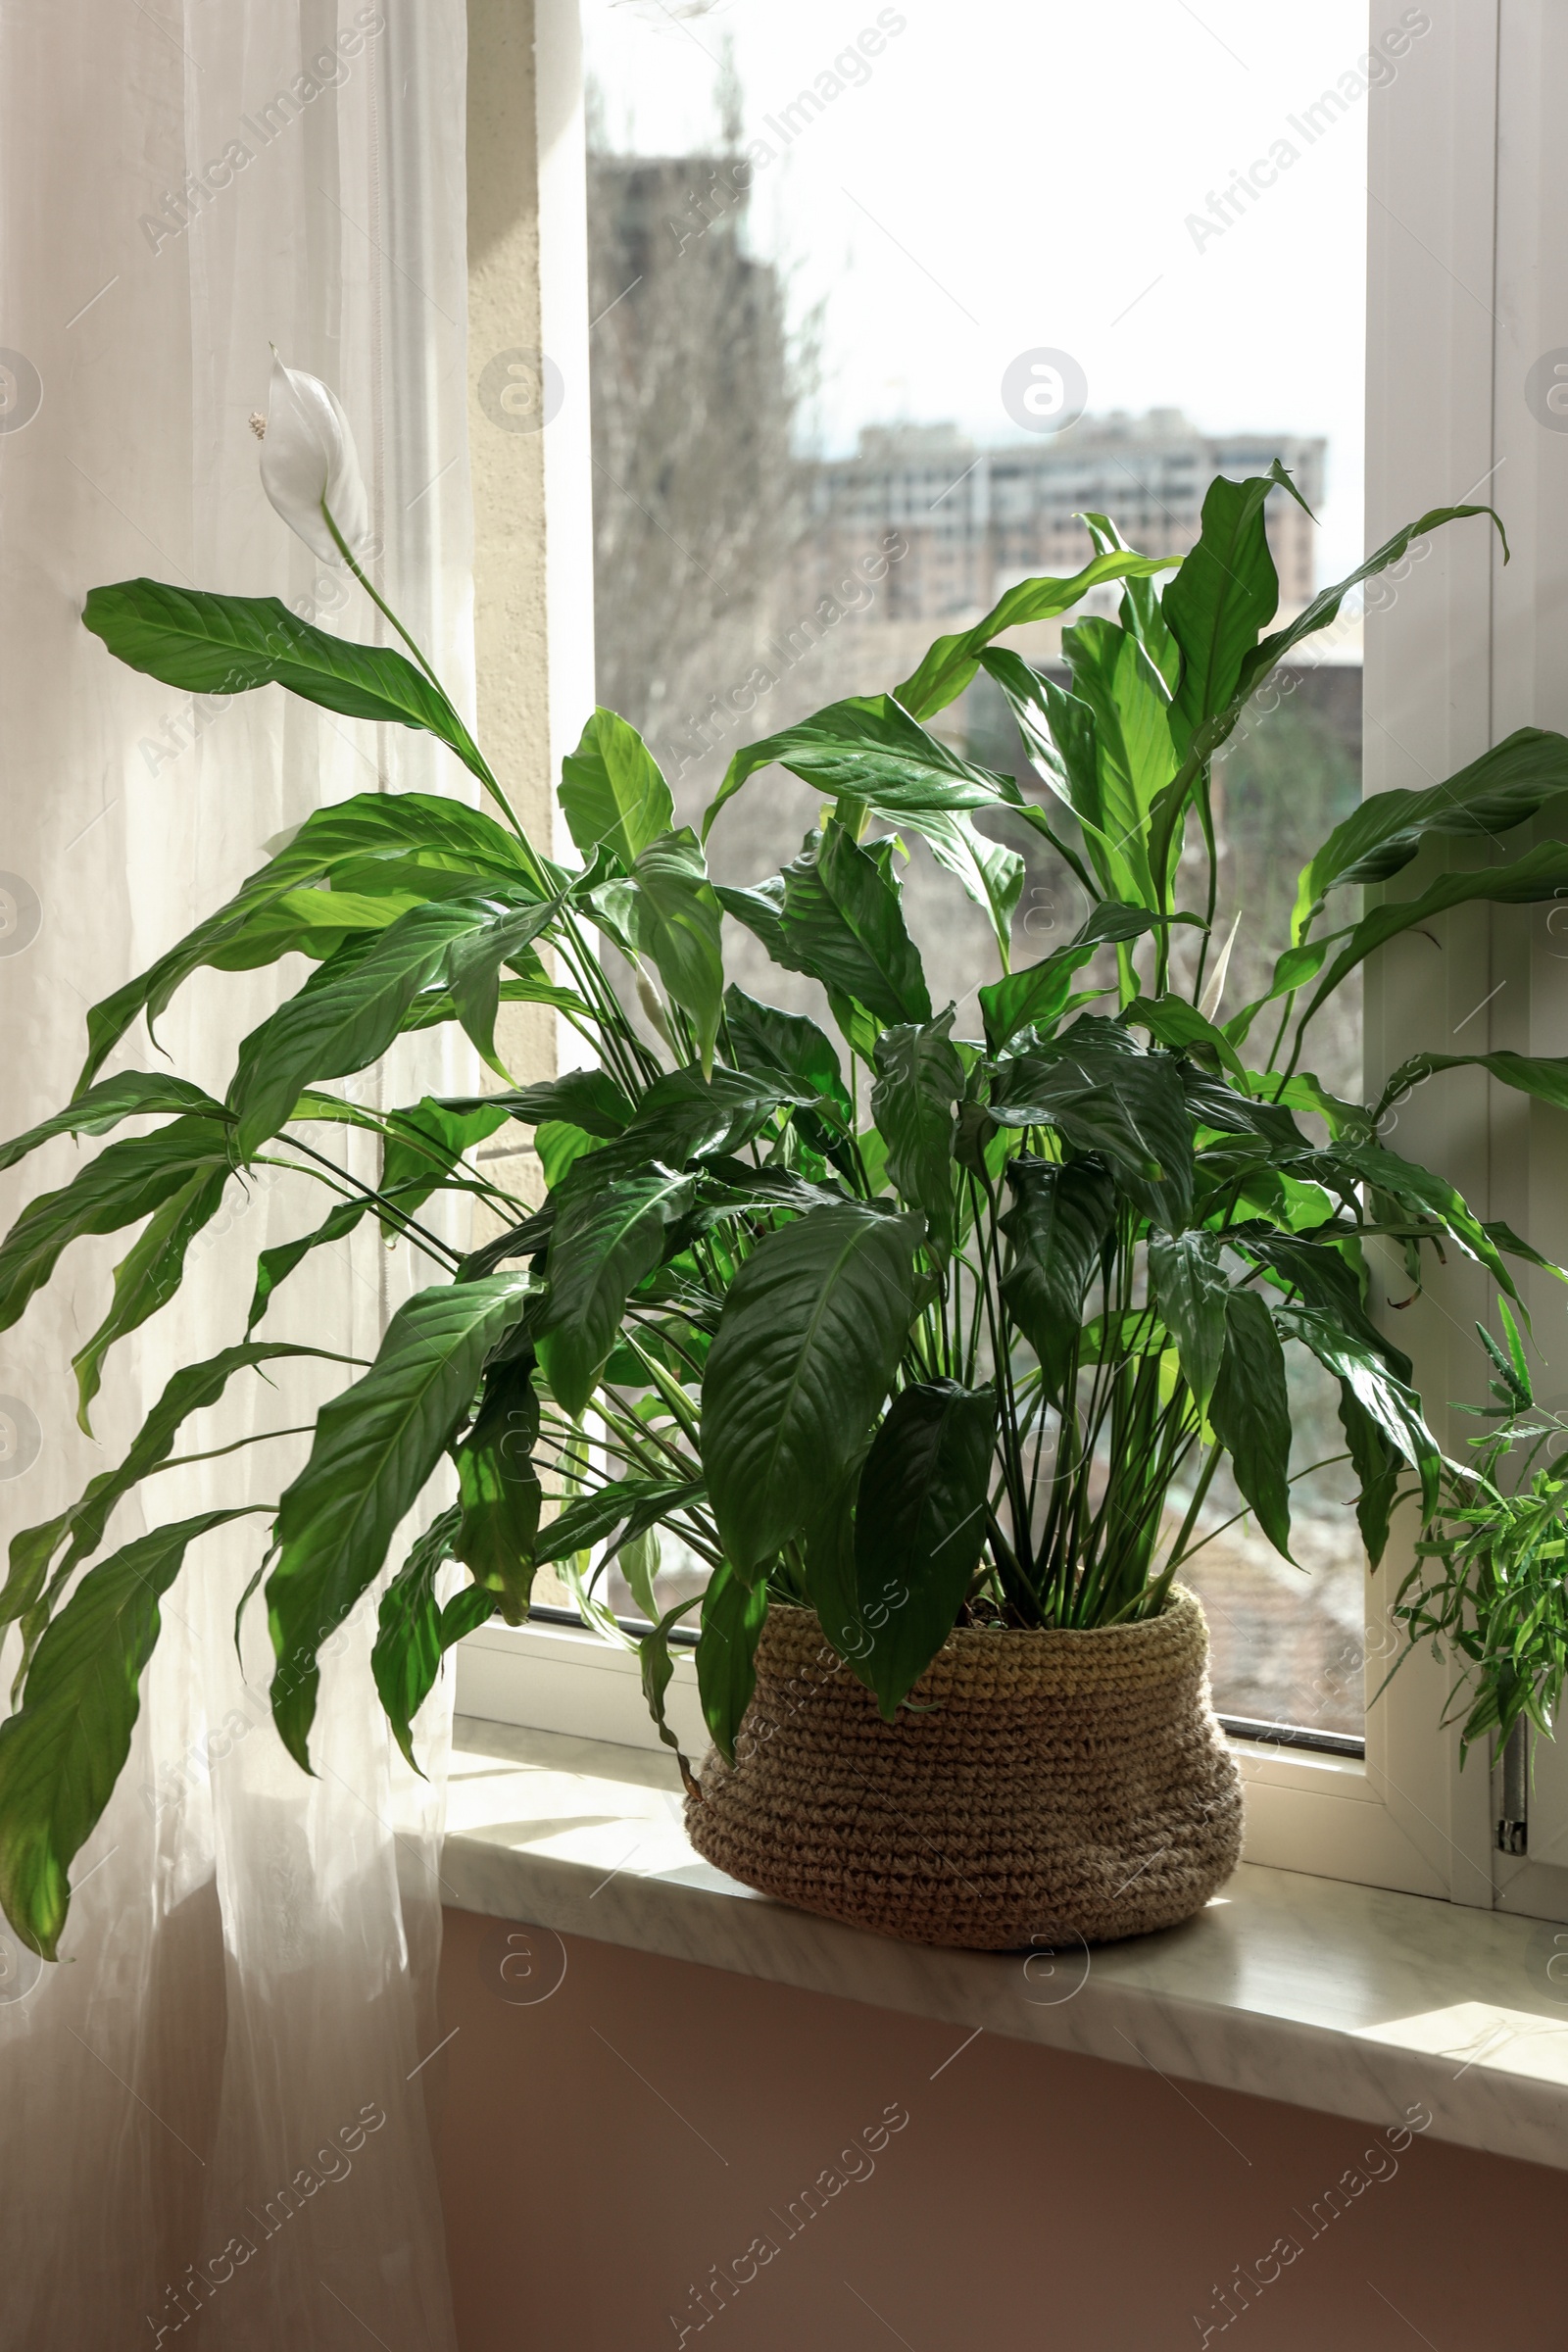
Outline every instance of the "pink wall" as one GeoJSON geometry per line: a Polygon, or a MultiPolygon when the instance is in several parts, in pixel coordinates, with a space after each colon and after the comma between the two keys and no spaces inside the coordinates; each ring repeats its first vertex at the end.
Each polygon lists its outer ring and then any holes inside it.
{"type": "Polygon", "coordinates": [[[513,1969],[515,1990],[549,1995],[515,2006],[501,1998],[505,1924],[449,1911],[443,1972],[445,2107],[440,2160],[462,2352],[671,2352],[680,2342],[710,2352],[1161,2352],[1203,2340],[1271,2352],[1557,2352],[1568,2344],[1562,2261],[1568,2175],[1419,2138],[1396,2156],[1369,2126],[983,2035],[946,2066],[962,2030],[589,1941],[527,1931],[532,1956],[513,1969]],[[1283,2234],[1302,2249],[1225,2332],[1212,2295],[1241,2266],[1251,2272],[1283,2234]],[[776,2248],[708,2324],[691,2293],[719,2269],[753,2269],[761,2238],[776,2248]],[[1351,2167],[1384,2175],[1310,2235],[1311,2206],[1351,2167]],[[826,2170],[842,2185],[806,2219],[801,2193],[826,2170]],[[906,2117],[883,2145],[875,2126],[906,2117]]]}

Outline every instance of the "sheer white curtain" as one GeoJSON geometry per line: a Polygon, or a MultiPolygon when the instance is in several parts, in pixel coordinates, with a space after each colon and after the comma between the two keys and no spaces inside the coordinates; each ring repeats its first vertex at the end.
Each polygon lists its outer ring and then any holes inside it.
{"type": "MultiPolygon", "coordinates": [[[[371,497],[380,582],[462,701],[471,700],[465,393],[464,0],[358,7],[349,0],[0,0],[0,1007],[7,1135],[62,1102],[81,1060],[85,1007],[151,961],[264,858],[266,842],[322,802],[390,787],[463,792],[456,764],[417,736],[317,715],[275,690],[201,705],[113,663],[77,617],[89,586],[137,574],[286,600],[348,634],[375,637],[377,617],[354,584],[320,570],[262,498],[248,415],[267,406],[270,344],[336,388],[353,422],[371,497]]],[[[391,1758],[368,1672],[369,1612],[351,1625],[325,1672],[310,1780],[286,1759],[265,1715],[268,1645],[258,1606],[236,1659],[233,1610],[262,1554],[261,1519],[208,1538],[171,1593],[125,1777],[78,1864],[62,1963],[44,1969],[6,1935],[0,1950],[0,2342],[36,2348],[196,2340],[221,2346],[444,2348],[454,2343],[426,2111],[441,2072],[434,2008],[442,1693],[423,1726],[429,1785],[391,1758]]],[[[38,1522],[119,1456],[170,1371],[240,1337],[257,1250],[322,1213],[287,1180],[240,1192],[193,1252],[183,1302],[112,1355],[90,1441],[75,1429],[69,1357],[100,1318],[124,1235],[75,1248],[60,1280],[0,1342],[0,1534],[38,1522]]],[[[317,1255],[263,1329],[366,1355],[420,1269],[372,1241],[317,1255]]],[[[274,975],[199,976],[159,1029],[178,1067],[220,1089],[237,1040],[273,999],[274,975]]],[[[123,1508],[105,1547],[214,1502],[274,1496],[301,1455],[287,1439],[160,1479],[143,1509],[123,1508]]],[[[325,1390],[285,1370],[272,1390],[249,1373],[183,1433],[182,1452],[302,1421],[325,1390]]],[[[61,1142],[4,1181],[1,1211],[71,1176],[76,1149],[61,1142]]],[[[443,1078],[439,1045],[364,1083],[402,1102],[443,1078]]],[[[140,1026],[112,1065],[152,1065],[140,1026]]]]}

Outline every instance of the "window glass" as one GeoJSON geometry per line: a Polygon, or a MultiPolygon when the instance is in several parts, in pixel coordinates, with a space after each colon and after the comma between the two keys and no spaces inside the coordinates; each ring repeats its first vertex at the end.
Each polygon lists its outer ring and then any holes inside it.
{"type": "MultiPolygon", "coordinates": [[[[1180,553],[1194,541],[1208,480],[1288,466],[1311,514],[1276,491],[1268,514],[1285,613],[1360,559],[1367,109],[1379,86],[1419,66],[1419,10],[1397,55],[1368,61],[1365,0],[1281,8],[1276,0],[1126,0],[1110,14],[1019,0],[874,7],[867,0],[587,1],[598,694],[646,733],[673,785],[682,820],[698,820],[734,747],[843,696],[896,685],[935,636],[979,616],[1013,580],[1078,568],[1093,553],[1080,514],[1104,511],[1145,553],[1180,553]]],[[[1342,1466],[1296,1486],[1296,1567],[1212,1489],[1204,1524],[1219,1530],[1189,1570],[1209,1613],[1221,1711],[1346,1734],[1361,1730],[1362,1556],[1342,1466]]],[[[1354,600],[1337,627],[1249,711],[1218,772],[1222,938],[1235,920],[1230,1001],[1251,996],[1285,939],[1298,867],[1360,794],[1360,628],[1354,600]]],[[[906,897],[937,1003],[956,1001],[960,1035],[997,964],[982,922],[913,842],[906,897]]],[[[756,882],[793,856],[816,812],[808,788],[776,770],[779,788],[742,794],[717,823],[710,851],[720,879],[756,882]]],[[[1033,960],[1076,927],[1077,888],[1032,832],[998,824],[1030,862],[1014,939],[1015,961],[1033,960]]],[[[1038,793],[995,689],[984,678],[938,724],[1038,793]]],[[[1296,1368],[1294,1471],[1342,1450],[1332,1386],[1296,1368]]],[[[1360,1093],[1359,1001],[1347,992],[1316,1037],[1313,1066],[1335,1093],[1360,1093]]],[[[752,936],[727,925],[729,971],[754,994],[820,1015],[811,983],[773,967],[752,936]]],[[[1062,675],[1059,621],[1013,634],[1027,660],[1062,675]]],[[[683,1589],[667,1544],[660,1594],[683,1589]]]]}

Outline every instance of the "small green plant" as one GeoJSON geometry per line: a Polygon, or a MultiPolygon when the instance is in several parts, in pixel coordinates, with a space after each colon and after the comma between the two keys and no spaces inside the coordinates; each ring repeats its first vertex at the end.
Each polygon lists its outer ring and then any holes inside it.
{"type": "Polygon", "coordinates": [[[91,591],[83,618],[120,661],[187,692],[284,689],[335,712],[421,729],[448,747],[499,813],[437,795],[370,793],[318,810],[189,936],[89,1013],[89,1052],[72,1103],[0,1151],[2,1167],[57,1137],[122,1136],[24,1210],[0,1248],[0,1331],[15,1323],[75,1237],[139,1228],[75,1368],[84,1424],[113,1346],[169,1302],[227,1186],[278,1167],[323,1188],[326,1214],[260,1254],[245,1333],[169,1382],[123,1461],[11,1546],[0,1623],[22,1628],[20,1705],[0,1727],[0,1900],[20,1936],[52,1958],[68,1914],[70,1867],[123,1769],[161,1602],[194,1544],[241,1507],[160,1526],[100,1559],[117,1505],[172,1462],[181,1424],[270,1365],[321,1351],[254,1335],[311,1252],[371,1223],[422,1255],[432,1274],[315,1419],[308,1458],[262,1513],[275,1727],[307,1770],[321,1645],[374,1588],[376,1687],[403,1748],[447,1648],[491,1615],[521,1621],[540,1566],[553,1562],[610,1636],[602,1578],[617,1556],[644,1616],[643,1682],[661,1728],[679,1621],[698,1615],[697,1679],[713,1740],[731,1753],[769,1602],[806,1603],[891,1717],[956,1626],[1104,1627],[1162,1609],[1222,1458],[1269,1540],[1289,1554],[1291,1470],[1285,1348],[1304,1348],[1332,1374],[1374,1562],[1406,1466],[1432,1514],[1444,1472],[1403,1357],[1371,1313],[1374,1252],[1458,1249],[1516,1298],[1505,1256],[1544,1260],[1377,1136],[1384,1108],[1410,1083],[1462,1061],[1568,1105],[1568,1063],[1500,1054],[1420,1057],[1370,1106],[1331,1095],[1302,1063],[1313,1016],[1375,949],[1465,901],[1547,902],[1568,888],[1568,846],[1549,841],[1325,923],[1330,901],[1407,870],[1430,841],[1505,835],[1568,792],[1568,740],[1526,728],[1430,791],[1381,793],[1340,823],[1300,874],[1289,933],[1262,994],[1223,1020],[1210,766],[1255,690],[1367,579],[1473,506],[1426,514],[1281,628],[1263,508],[1288,475],[1214,481],[1185,560],[1137,556],[1098,514],[1082,571],[1018,584],[976,625],[941,639],[896,691],[847,699],[736,754],[708,821],[764,767],[799,778],[820,817],[784,872],[741,888],[715,882],[647,746],[612,712],[595,712],[558,786],[575,857],[557,860],[529,841],[479,746],[353,553],[363,495],[343,416],[322,386],[278,368],[263,461],[268,495],[321,557],[341,556],[410,650],[348,643],[260,601],[132,581],[91,591]],[[313,968],[240,1045],[221,1100],[175,1074],[107,1065],[195,976],[301,959],[313,968]],[[934,1003],[904,915],[898,863],[913,832],[974,904],[1002,961],[971,1036],[934,1003]],[[459,1023],[497,1091],[373,1113],[333,1089],[411,1031],[459,1023]],[[1023,970],[1009,956],[1024,861],[975,824],[989,810],[1035,829],[1078,877],[1090,908],[1077,938],[1023,970]],[[1041,794],[975,762],[932,728],[983,667],[1004,692],[1041,794]],[[549,1004],[579,1032],[595,1066],[518,1086],[496,1048],[499,1004],[549,1004]],[[725,984],[724,916],[823,988],[837,1036],[725,984]],[[1121,610],[1066,628],[1067,686],[998,642],[1114,581],[1121,610]],[[547,1190],[542,1207],[507,1193],[475,1148],[511,1121],[531,1132],[547,1190]],[[664,1608],[655,1579],[662,1528],[710,1572],[703,1594],[664,1608]],[[443,1197],[495,1211],[497,1238],[454,1247],[428,1207],[443,1197]],[[373,1185],[332,1144],[352,1127],[378,1139],[373,1185]],[[595,941],[620,952],[648,1019],[633,1020],[595,941]],[[384,1583],[393,1539],[416,1510],[428,1523],[384,1583]]]}
{"type": "Polygon", "coordinates": [[[1455,1406],[1498,1425],[1470,1442],[1470,1460],[1444,1463],[1439,1508],[1430,1516],[1392,1609],[1413,1643],[1431,1641],[1435,1655],[1461,1662],[1444,1721],[1460,1723],[1461,1763],[1473,1743],[1490,1733],[1499,1752],[1518,1723],[1529,1721],[1545,1737],[1553,1732],[1568,1655],[1568,1424],[1537,1403],[1519,1329],[1505,1298],[1497,1301],[1506,1345],[1476,1325],[1492,1365],[1491,1407],[1455,1406]]]}

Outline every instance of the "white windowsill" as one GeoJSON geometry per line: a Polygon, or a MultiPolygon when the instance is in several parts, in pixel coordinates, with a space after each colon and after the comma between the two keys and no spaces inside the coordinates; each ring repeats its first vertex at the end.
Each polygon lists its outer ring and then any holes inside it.
{"type": "Polygon", "coordinates": [[[1554,1987],[1545,1974],[1553,1930],[1535,1921],[1246,1863],[1220,1897],[1187,1927],[1120,1944],[1029,1957],[926,1949],[860,1933],[760,1897],[705,1864],[685,1839],[674,1758],[639,1747],[459,1716],[441,1883],[450,1905],[919,2015],[1386,2126],[1424,2101],[1435,2136],[1568,2170],[1568,1983],[1554,1987]]]}

